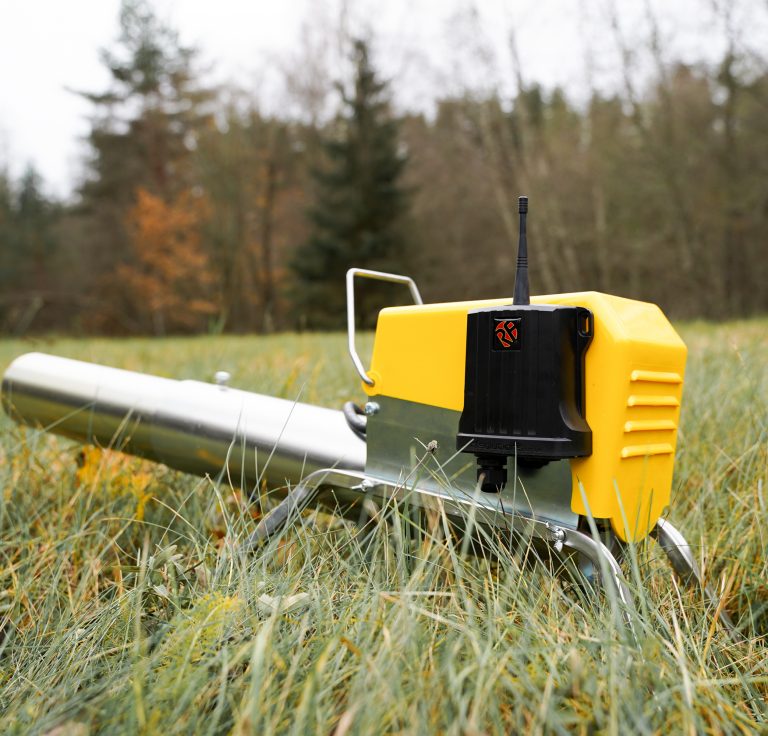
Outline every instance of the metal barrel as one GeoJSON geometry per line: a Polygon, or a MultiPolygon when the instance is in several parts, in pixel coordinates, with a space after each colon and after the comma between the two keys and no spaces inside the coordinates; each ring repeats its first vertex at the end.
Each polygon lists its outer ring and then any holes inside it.
{"type": "Polygon", "coordinates": [[[6,412],[16,421],[83,442],[116,449],[164,463],[172,468],[195,474],[216,476],[226,469],[232,484],[251,488],[265,476],[273,488],[295,482],[317,469],[328,468],[363,471],[366,457],[366,445],[349,429],[342,412],[198,381],[169,379],[38,353],[29,353],[16,358],[5,372],[2,383],[2,403],[6,412]]]}

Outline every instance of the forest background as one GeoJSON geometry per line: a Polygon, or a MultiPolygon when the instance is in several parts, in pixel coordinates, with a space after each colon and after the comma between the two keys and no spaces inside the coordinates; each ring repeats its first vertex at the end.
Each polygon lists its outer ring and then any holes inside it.
{"type": "MultiPolygon", "coordinates": [[[[768,55],[743,41],[748,32],[735,0],[702,0],[699,10],[709,15],[724,52],[683,63],[669,49],[650,2],[644,5],[645,46],[629,46],[612,3],[605,3],[605,35],[619,50],[615,92],[592,89],[586,99],[576,99],[565,89],[544,87],[519,63],[513,26],[509,30],[514,94],[484,82],[436,98],[432,112],[410,111],[398,103],[398,79],[387,79],[378,71],[376,26],[352,35],[341,22],[327,42],[343,47],[348,69],[338,78],[327,73],[322,46],[308,42],[280,71],[291,103],[277,113],[255,95],[231,85],[207,85],[204,60],[142,1],[123,1],[117,39],[101,56],[112,80],[106,89],[80,92],[93,104],[82,178],[71,198],[55,199],[32,166],[18,178],[0,160],[0,333],[19,335],[50,332],[157,335],[208,332],[249,332],[340,327],[344,319],[343,274],[352,265],[413,274],[428,301],[511,296],[515,256],[517,195],[529,195],[532,293],[593,289],[656,302],[673,318],[722,319],[768,313],[768,55]]],[[[467,45],[476,56],[481,78],[488,55],[468,13],[465,17],[467,45]]],[[[400,297],[395,291],[370,295],[380,305],[400,297]]]]}

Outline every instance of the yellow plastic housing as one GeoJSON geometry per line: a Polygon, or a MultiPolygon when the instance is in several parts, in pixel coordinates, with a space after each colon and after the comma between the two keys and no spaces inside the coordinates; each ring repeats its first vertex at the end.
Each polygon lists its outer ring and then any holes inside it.
{"type": "MultiPolygon", "coordinates": [[[[687,348],[657,305],[593,292],[532,297],[531,303],[588,307],[594,313],[594,338],[586,353],[586,417],[593,434],[593,452],[588,458],[570,460],[573,480],[571,508],[576,513],[610,520],[614,530],[622,540],[639,540],[648,534],[669,502],[687,348]]],[[[365,392],[459,411],[463,409],[466,350],[466,315],[469,310],[511,304],[511,299],[504,299],[388,308],[380,311],[369,375],[375,382],[373,386],[363,385],[365,392]]]]}

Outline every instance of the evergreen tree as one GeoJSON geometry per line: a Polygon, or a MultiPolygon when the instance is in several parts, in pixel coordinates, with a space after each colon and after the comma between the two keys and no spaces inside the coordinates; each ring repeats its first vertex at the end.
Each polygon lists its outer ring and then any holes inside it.
{"type": "Polygon", "coordinates": [[[16,218],[17,226],[17,236],[24,268],[22,279],[28,290],[38,292],[47,290],[51,285],[51,259],[57,246],[53,230],[58,208],[54,203],[48,200],[43,191],[43,181],[33,166],[29,165],[23,175],[18,189],[16,218]]]}
{"type": "Polygon", "coordinates": [[[104,93],[83,93],[96,107],[96,114],[88,140],[92,149],[91,174],[81,190],[87,198],[106,198],[107,194],[123,205],[127,199],[134,204],[138,187],[150,190],[159,196],[172,195],[190,184],[190,155],[200,130],[211,118],[205,108],[212,96],[210,92],[199,88],[192,73],[194,50],[181,46],[175,32],[161,23],[143,0],[123,0],[120,15],[120,33],[117,52],[102,51],[102,59],[111,74],[111,87],[104,93]]]}
{"type": "MultiPolygon", "coordinates": [[[[41,310],[51,311],[50,299],[60,277],[53,262],[59,245],[55,232],[61,206],[47,198],[44,192],[42,178],[30,164],[17,184],[12,183],[7,174],[0,172],[0,331],[9,331],[19,334],[26,332],[34,322],[38,325],[41,310]]],[[[44,322],[49,315],[43,315],[44,322]]]]}
{"type": "Polygon", "coordinates": [[[89,175],[81,187],[82,209],[90,227],[89,250],[85,255],[93,265],[95,288],[101,295],[103,306],[94,326],[100,329],[123,329],[130,325],[130,299],[114,276],[118,267],[135,259],[135,252],[131,245],[129,214],[134,210],[139,189],[169,202],[196,184],[192,157],[199,135],[212,119],[209,106],[213,94],[198,86],[193,74],[194,51],[181,45],[175,32],[161,23],[144,0],[123,0],[120,15],[120,33],[116,52],[103,52],[102,58],[112,77],[106,92],[84,94],[97,107],[88,141],[90,145],[89,175]]]}
{"type": "MultiPolygon", "coordinates": [[[[386,83],[380,80],[371,64],[367,43],[359,40],[354,43],[353,59],[355,76],[352,91],[345,90],[340,84],[342,111],[332,127],[332,135],[323,143],[328,165],[313,171],[317,200],[309,215],[313,233],[310,238],[297,252],[292,264],[297,281],[296,302],[300,309],[302,323],[311,327],[336,328],[344,323],[344,274],[350,266],[396,271],[402,270],[405,248],[402,225],[409,195],[399,182],[407,159],[398,152],[398,126],[390,111],[386,83]]],[[[373,290],[369,287],[365,290],[370,297],[373,290]]]]}
{"type": "Polygon", "coordinates": [[[7,300],[5,296],[13,284],[17,283],[18,277],[17,273],[20,266],[19,255],[16,248],[15,227],[15,200],[11,181],[7,171],[0,169],[0,303],[5,303],[7,300]]]}

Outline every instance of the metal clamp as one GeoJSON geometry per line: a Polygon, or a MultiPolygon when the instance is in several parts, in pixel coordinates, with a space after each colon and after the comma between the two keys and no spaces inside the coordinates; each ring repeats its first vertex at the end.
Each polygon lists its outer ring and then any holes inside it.
{"type": "Polygon", "coordinates": [[[415,304],[419,305],[424,304],[419,291],[412,277],[358,268],[352,268],[347,271],[346,278],[347,308],[348,343],[349,354],[358,373],[363,382],[370,386],[374,385],[375,381],[369,377],[356,350],[355,343],[355,312],[354,289],[354,277],[358,276],[375,280],[407,285],[415,304]]]}

